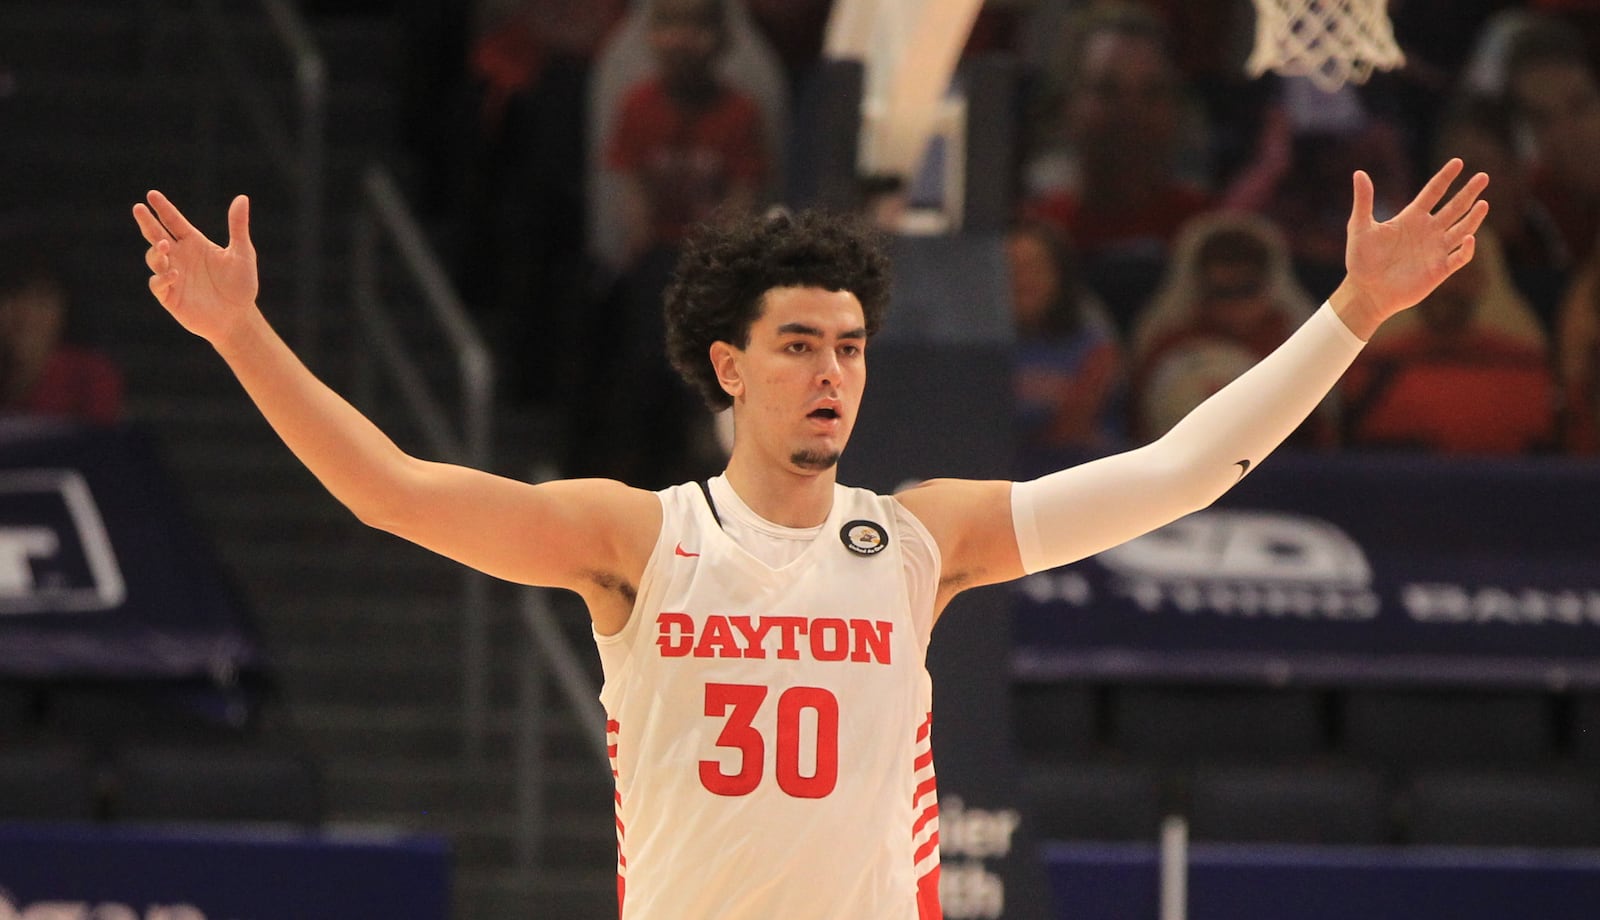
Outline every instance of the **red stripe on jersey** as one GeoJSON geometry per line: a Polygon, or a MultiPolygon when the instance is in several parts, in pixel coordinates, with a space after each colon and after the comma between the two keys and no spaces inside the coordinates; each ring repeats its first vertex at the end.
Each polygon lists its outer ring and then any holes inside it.
{"type": "Polygon", "coordinates": [[[921,742],[927,740],[931,731],[931,724],[932,716],[930,712],[919,727],[916,736],[916,742],[921,742]]]}
{"type": "MultiPolygon", "coordinates": [[[[623,873],[627,865],[623,849],[623,840],[625,830],[621,815],[622,799],[620,789],[614,789],[616,815],[618,867],[617,878],[617,913],[619,920],[622,918],[625,900],[625,877],[623,873]]],[[[614,781],[620,778],[620,774],[616,767],[617,743],[608,743],[608,756],[611,761],[611,771],[614,781]]],[[[606,725],[607,733],[614,735],[620,733],[620,724],[618,720],[608,719],[606,725]]]]}
{"type": "Polygon", "coordinates": [[[924,811],[914,824],[912,832],[914,838],[932,820],[939,816],[939,805],[936,803],[924,810],[924,811]]]}
{"type": "Polygon", "coordinates": [[[918,756],[914,761],[914,770],[920,770],[925,767],[931,765],[933,758],[932,751],[930,750],[918,756]]]}
{"type": "MultiPolygon", "coordinates": [[[[625,881],[622,875],[618,874],[617,881],[618,917],[622,917],[623,906],[625,898],[625,881]]],[[[919,890],[919,912],[921,909],[921,893],[919,890]]],[[[937,919],[937,913],[933,916],[937,919]]],[[[924,920],[920,916],[918,920],[924,920]]]]}
{"type": "Polygon", "coordinates": [[[917,896],[918,920],[942,920],[942,908],[939,895],[940,867],[936,866],[917,881],[917,896]]]}
{"type": "Polygon", "coordinates": [[[938,833],[936,830],[916,851],[913,858],[914,863],[920,862],[924,858],[938,849],[938,833]]]}
{"type": "Polygon", "coordinates": [[[935,792],[937,784],[935,778],[931,777],[917,786],[914,792],[913,804],[914,806],[926,795],[935,792]]]}

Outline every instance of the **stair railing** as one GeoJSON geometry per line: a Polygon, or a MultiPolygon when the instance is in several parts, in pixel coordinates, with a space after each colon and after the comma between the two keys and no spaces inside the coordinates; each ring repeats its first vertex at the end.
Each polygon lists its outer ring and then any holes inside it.
{"type": "MultiPolygon", "coordinates": [[[[431,449],[445,459],[482,469],[490,463],[493,378],[493,359],[388,171],[373,165],[365,172],[353,246],[352,297],[364,347],[357,351],[354,393],[359,404],[370,405],[376,393],[370,360],[377,357],[422,429],[431,449]],[[406,345],[380,294],[379,259],[382,241],[394,247],[407,276],[450,345],[460,372],[462,432],[458,435],[450,422],[450,414],[406,345]]],[[[599,770],[609,769],[605,713],[597,698],[597,690],[552,610],[550,589],[528,587],[521,592],[521,616],[526,632],[518,654],[515,740],[518,862],[525,880],[531,880],[542,860],[548,824],[546,804],[551,786],[547,751],[547,680],[554,680],[562,703],[576,719],[599,770]]],[[[463,624],[463,725],[467,752],[474,758],[482,758],[487,727],[489,656],[489,578],[473,570],[464,568],[462,599],[463,624]]],[[[553,478],[553,472],[539,471],[530,477],[534,482],[553,478]]]]}
{"type": "Polygon", "coordinates": [[[261,76],[254,72],[240,52],[238,38],[218,0],[194,0],[199,43],[211,51],[212,66],[218,79],[200,87],[196,127],[197,198],[208,201],[218,196],[218,173],[224,87],[229,101],[236,103],[258,142],[294,195],[296,315],[292,335],[299,355],[308,363],[315,363],[320,342],[319,302],[323,277],[327,80],[324,59],[304,19],[289,0],[257,0],[292,69],[296,91],[293,125],[281,115],[261,76]]]}
{"type": "MultiPolygon", "coordinates": [[[[376,398],[376,370],[381,369],[396,389],[434,455],[445,461],[487,470],[492,462],[492,437],[494,371],[492,355],[389,171],[376,163],[365,170],[354,229],[351,287],[359,346],[353,350],[354,378],[352,390],[358,405],[371,406],[376,398]],[[407,345],[385,297],[384,281],[407,282],[410,293],[419,296],[429,320],[443,337],[455,361],[459,384],[459,406],[452,411],[432,386],[422,365],[407,345]],[[380,271],[380,256],[388,250],[398,257],[398,272],[380,271]]],[[[461,586],[462,642],[462,713],[464,749],[474,762],[483,757],[488,722],[490,578],[463,566],[461,586]]]]}

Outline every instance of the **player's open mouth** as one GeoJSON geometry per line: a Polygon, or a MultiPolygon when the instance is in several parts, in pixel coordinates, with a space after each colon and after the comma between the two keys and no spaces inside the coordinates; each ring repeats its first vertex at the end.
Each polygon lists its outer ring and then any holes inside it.
{"type": "Polygon", "coordinates": [[[842,423],[842,416],[840,410],[831,406],[820,406],[807,414],[807,418],[811,424],[813,431],[831,436],[837,432],[842,423]]]}

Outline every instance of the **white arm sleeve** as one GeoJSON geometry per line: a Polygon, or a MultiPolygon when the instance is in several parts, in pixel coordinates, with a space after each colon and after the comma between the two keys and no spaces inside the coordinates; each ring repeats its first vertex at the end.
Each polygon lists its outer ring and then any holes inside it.
{"type": "Polygon", "coordinates": [[[1165,435],[1147,446],[1013,485],[1011,495],[1013,524],[1024,570],[1031,573],[1077,561],[1148,532],[1213,503],[1295,430],[1329,392],[1365,345],[1325,303],[1298,331],[1262,361],[1194,409],[1165,435]]]}

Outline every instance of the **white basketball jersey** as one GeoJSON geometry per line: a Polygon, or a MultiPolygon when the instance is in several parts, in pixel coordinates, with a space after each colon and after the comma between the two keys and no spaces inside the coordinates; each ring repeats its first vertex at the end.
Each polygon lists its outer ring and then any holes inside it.
{"type": "Polygon", "coordinates": [[[929,737],[932,687],[924,664],[938,554],[926,529],[892,498],[836,485],[830,518],[797,558],[777,569],[757,559],[726,535],[697,483],[663,490],[664,523],[627,626],[614,636],[596,637],[606,677],[602,692],[616,784],[619,901],[623,920],[938,920],[938,814],[929,737]],[[935,565],[906,567],[909,548],[935,565]]]}

